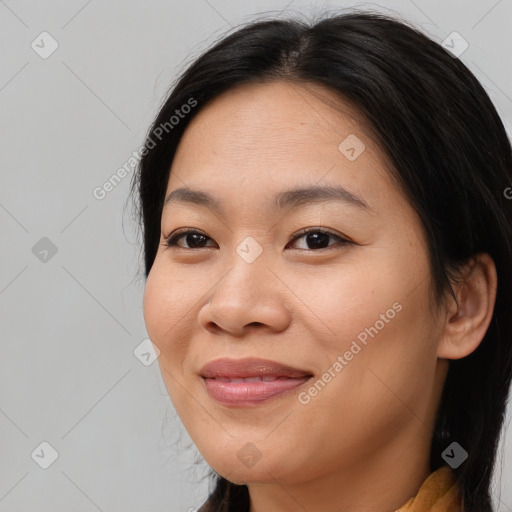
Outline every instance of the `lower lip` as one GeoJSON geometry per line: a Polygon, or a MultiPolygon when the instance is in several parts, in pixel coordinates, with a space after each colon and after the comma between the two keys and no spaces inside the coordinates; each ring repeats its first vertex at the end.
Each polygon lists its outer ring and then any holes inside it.
{"type": "Polygon", "coordinates": [[[212,398],[224,405],[247,406],[257,405],[272,398],[286,394],[294,390],[310,380],[311,376],[310,377],[294,378],[280,379],[272,381],[248,382],[228,382],[212,379],[203,378],[208,392],[212,398]]]}

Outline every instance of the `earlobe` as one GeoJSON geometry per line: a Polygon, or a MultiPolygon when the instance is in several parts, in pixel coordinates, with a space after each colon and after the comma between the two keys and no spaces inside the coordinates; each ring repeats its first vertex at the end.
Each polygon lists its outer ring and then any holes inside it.
{"type": "Polygon", "coordinates": [[[438,357],[449,359],[460,359],[472,353],[479,346],[483,339],[492,319],[496,299],[497,285],[497,275],[494,262],[488,253],[479,253],[472,258],[462,270],[463,279],[455,285],[454,290],[457,299],[456,303],[452,296],[447,307],[446,320],[441,334],[438,352],[438,357]]]}

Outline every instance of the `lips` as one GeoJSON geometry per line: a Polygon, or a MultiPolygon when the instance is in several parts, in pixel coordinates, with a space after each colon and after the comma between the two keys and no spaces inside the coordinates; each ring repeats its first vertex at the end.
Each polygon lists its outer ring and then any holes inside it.
{"type": "Polygon", "coordinates": [[[205,365],[200,371],[200,375],[205,378],[215,379],[219,378],[232,379],[245,379],[259,377],[273,377],[300,378],[306,376],[311,376],[311,372],[293,367],[269,360],[252,358],[237,359],[221,358],[213,361],[205,365]]]}
{"type": "Polygon", "coordinates": [[[225,405],[240,406],[249,406],[259,404],[271,398],[289,393],[309,380],[313,376],[310,371],[294,367],[273,361],[253,358],[237,359],[222,358],[213,361],[205,365],[199,372],[205,383],[207,391],[213,399],[225,405]]]}

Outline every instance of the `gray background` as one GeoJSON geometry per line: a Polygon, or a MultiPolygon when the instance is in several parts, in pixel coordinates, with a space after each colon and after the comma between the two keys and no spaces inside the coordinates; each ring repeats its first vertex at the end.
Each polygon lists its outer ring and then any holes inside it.
{"type": "MultiPolygon", "coordinates": [[[[207,495],[206,464],[193,464],[198,455],[175,415],[156,363],[146,366],[132,352],[147,337],[142,314],[143,280],[138,273],[141,262],[138,237],[127,202],[131,173],[101,201],[92,196],[94,188],[102,185],[139,147],[169,85],[183,66],[229,27],[255,18],[256,13],[287,11],[320,14],[324,8],[353,5],[400,13],[438,41],[457,30],[470,44],[461,58],[484,84],[510,131],[512,127],[512,82],[510,62],[512,43],[512,0],[435,1],[399,0],[386,2],[384,7],[371,3],[281,1],[192,0],[186,3],[169,1],[28,1],[0,0],[1,65],[0,70],[1,146],[0,226],[2,239],[0,255],[0,306],[2,341],[0,372],[0,511],[151,512],[183,512],[199,506],[207,495]],[[58,42],[59,48],[45,60],[31,46],[45,30],[58,42]],[[44,440],[58,452],[58,458],[47,470],[39,466],[51,457],[44,440]]],[[[499,512],[512,511],[512,436],[510,428],[502,442],[494,498],[499,512]]],[[[51,48],[47,38],[43,48],[51,48]]]]}

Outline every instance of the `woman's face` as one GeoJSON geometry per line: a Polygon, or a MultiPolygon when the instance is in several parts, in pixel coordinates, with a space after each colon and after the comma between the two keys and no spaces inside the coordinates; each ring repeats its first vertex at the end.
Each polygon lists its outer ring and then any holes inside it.
{"type": "Polygon", "coordinates": [[[431,281],[426,244],[419,218],[390,178],[384,158],[358,121],[327,105],[319,96],[334,99],[333,94],[319,86],[275,82],[241,86],[215,99],[200,111],[185,131],[172,165],[166,195],[181,188],[210,195],[215,203],[180,194],[165,205],[161,220],[161,243],[147,281],[144,302],[144,313],[148,334],[160,351],[159,363],[169,395],[190,436],[214,471],[234,482],[301,482],[326,474],[353,475],[405,459],[427,471],[431,427],[448,366],[437,356],[442,334],[431,307],[431,281]],[[237,364],[243,358],[263,359],[298,369],[295,375],[271,364],[237,364]],[[205,379],[204,365],[228,357],[235,367],[218,367],[205,379]],[[165,238],[183,228],[200,233],[176,238],[174,246],[166,247],[165,238]],[[289,193],[298,189],[313,189],[317,192],[289,193]],[[245,374],[254,377],[249,381],[237,382],[245,374]]]}

